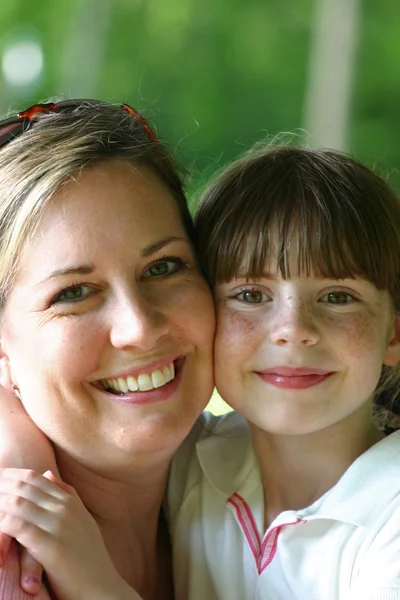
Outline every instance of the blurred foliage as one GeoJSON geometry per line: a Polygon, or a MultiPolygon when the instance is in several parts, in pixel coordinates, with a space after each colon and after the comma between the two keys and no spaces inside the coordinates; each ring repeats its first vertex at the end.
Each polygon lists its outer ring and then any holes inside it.
{"type": "Polygon", "coordinates": [[[218,393],[216,389],[215,389],[213,394],[206,408],[206,410],[216,415],[220,415],[232,411],[232,409],[221,397],[218,393]]]}
{"type": "MultiPolygon", "coordinates": [[[[26,86],[10,86],[4,78],[0,80],[0,108],[3,113],[10,108],[24,107],[33,101],[51,96],[93,97],[113,101],[127,101],[141,110],[157,127],[159,136],[170,141],[178,150],[178,158],[195,170],[195,181],[198,186],[217,168],[240,153],[255,141],[278,132],[301,128],[303,124],[303,106],[306,87],[315,0],[157,0],[42,0],[33,6],[26,0],[8,0],[0,6],[0,53],[4,53],[15,40],[30,36],[39,41],[44,52],[44,69],[40,78],[26,86]]],[[[379,163],[383,170],[395,172],[400,156],[398,107],[400,99],[400,80],[397,76],[400,53],[398,30],[400,3],[396,0],[361,0],[360,38],[349,137],[349,150],[370,164],[379,163]]]]}

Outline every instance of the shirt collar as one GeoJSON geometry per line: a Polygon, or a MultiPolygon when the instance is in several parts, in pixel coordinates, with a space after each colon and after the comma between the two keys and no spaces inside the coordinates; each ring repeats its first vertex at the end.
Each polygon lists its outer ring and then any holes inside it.
{"type": "Polygon", "coordinates": [[[256,458],[253,452],[250,435],[246,422],[242,416],[237,413],[231,412],[221,418],[213,429],[211,436],[197,443],[197,456],[204,474],[215,490],[227,500],[233,493],[244,490],[248,491],[254,486],[260,485],[261,479],[256,458]]]}
{"type": "Polygon", "coordinates": [[[360,526],[366,525],[377,520],[384,510],[400,493],[400,431],[396,431],[377,443],[356,459],[333,488],[326,494],[320,508],[320,512],[316,516],[344,521],[360,526]]]}
{"type": "MultiPolygon", "coordinates": [[[[376,520],[388,504],[400,493],[400,431],[396,431],[377,443],[360,456],[347,470],[336,484],[321,498],[304,510],[306,519],[324,518],[347,522],[360,527],[376,520]]],[[[215,490],[227,500],[235,492],[242,495],[250,494],[252,490],[261,485],[261,480],[257,462],[252,446],[249,430],[243,417],[236,413],[230,413],[223,417],[213,429],[213,435],[197,443],[197,454],[202,469],[206,477],[215,490]]]]}

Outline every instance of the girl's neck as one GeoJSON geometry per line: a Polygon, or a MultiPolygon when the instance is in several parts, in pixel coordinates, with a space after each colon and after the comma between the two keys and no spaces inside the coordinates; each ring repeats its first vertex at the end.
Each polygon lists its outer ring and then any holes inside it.
{"type": "Polygon", "coordinates": [[[264,491],[264,520],[266,530],[278,514],[286,510],[299,510],[309,506],[335,485],[352,463],[365,451],[384,437],[371,422],[371,409],[368,405],[368,411],[363,408],[344,420],[324,430],[304,435],[277,435],[268,433],[249,423],[254,449],[258,460],[264,491]]]}

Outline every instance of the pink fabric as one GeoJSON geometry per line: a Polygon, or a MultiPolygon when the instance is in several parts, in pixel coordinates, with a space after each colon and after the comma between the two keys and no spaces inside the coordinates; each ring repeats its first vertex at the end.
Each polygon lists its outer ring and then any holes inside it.
{"type": "Polygon", "coordinates": [[[51,600],[51,597],[43,585],[41,592],[37,595],[32,596],[23,591],[20,585],[20,578],[19,555],[17,543],[14,540],[12,543],[4,564],[0,569],[0,600],[51,600]]]}

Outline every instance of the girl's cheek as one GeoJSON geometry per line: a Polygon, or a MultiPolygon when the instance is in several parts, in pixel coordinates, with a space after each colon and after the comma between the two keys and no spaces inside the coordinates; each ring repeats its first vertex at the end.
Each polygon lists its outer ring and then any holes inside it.
{"type": "MultiPolygon", "coordinates": [[[[347,342],[343,350],[347,355],[351,347],[351,353],[354,359],[360,359],[368,353],[377,351],[381,346],[384,341],[379,339],[377,328],[377,320],[371,316],[367,317],[364,315],[355,315],[351,320],[337,325],[336,336],[342,335],[347,342]]],[[[338,343],[338,349],[341,347],[338,343]]]]}
{"type": "Polygon", "coordinates": [[[239,354],[244,355],[246,352],[246,348],[252,348],[263,334],[259,321],[253,318],[248,314],[230,310],[224,305],[217,304],[217,320],[215,346],[217,354],[221,356],[225,354],[239,354]]]}

